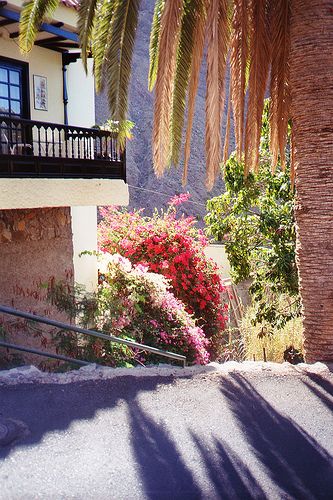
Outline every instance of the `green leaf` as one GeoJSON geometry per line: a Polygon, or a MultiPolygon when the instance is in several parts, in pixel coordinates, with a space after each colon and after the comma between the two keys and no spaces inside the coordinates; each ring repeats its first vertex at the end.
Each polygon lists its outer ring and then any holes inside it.
{"type": "Polygon", "coordinates": [[[92,45],[91,47],[94,60],[94,70],[96,90],[99,92],[103,89],[103,69],[108,45],[110,38],[112,21],[117,0],[104,0],[96,4],[95,21],[92,33],[92,45]]]}
{"type": "Polygon", "coordinates": [[[171,128],[171,135],[169,161],[170,165],[178,165],[180,162],[184,121],[185,117],[186,99],[192,60],[194,40],[194,35],[196,23],[196,13],[198,9],[198,4],[197,0],[189,0],[185,3],[180,32],[176,63],[176,71],[174,80],[173,99],[172,104],[170,128],[171,128]]]}
{"type": "Polygon", "coordinates": [[[29,52],[33,45],[41,24],[44,20],[45,16],[51,17],[59,4],[58,0],[27,0],[23,5],[20,20],[20,30],[19,43],[22,51],[29,52]]]}
{"type": "Polygon", "coordinates": [[[112,119],[122,122],[126,119],[128,107],[128,91],[131,75],[131,69],[135,38],[139,12],[140,0],[119,0],[116,5],[109,36],[109,41],[104,61],[104,73],[107,84],[109,109],[112,119]]]}
{"type": "Polygon", "coordinates": [[[150,39],[150,46],[149,50],[150,58],[149,68],[148,83],[148,87],[150,91],[152,91],[156,81],[158,62],[158,56],[160,37],[160,33],[161,27],[160,22],[163,9],[165,4],[165,0],[156,0],[153,20],[150,39]]]}
{"type": "Polygon", "coordinates": [[[89,54],[91,50],[91,43],[92,35],[95,19],[97,0],[81,0],[79,9],[78,18],[78,25],[79,37],[80,45],[82,50],[81,55],[84,67],[87,73],[87,59],[89,54]]]}

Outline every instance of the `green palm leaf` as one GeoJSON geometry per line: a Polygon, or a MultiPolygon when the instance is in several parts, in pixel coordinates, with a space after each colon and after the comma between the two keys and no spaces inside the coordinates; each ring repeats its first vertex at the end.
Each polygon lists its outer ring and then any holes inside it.
{"type": "Polygon", "coordinates": [[[173,95],[173,99],[171,117],[171,126],[170,147],[169,162],[173,165],[178,165],[180,161],[182,142],[182,138],[185,115],[186,99],[192,60],[194,43],[194,36],[196,25],[196,17],[198,10],[198,0],[187,0],[184,5],[184,9],[180,33],[177,56],[173,95]]]}
{"type": "Polygon", "coordinates": [[[156,0],[153,20],[150,39],[150,47],[149,51],[150,55],[150,60],[148,82],[148,87],[150,91],[152,91],[156,81],[157,72],[158,64],[158,57],[160,36],[161,26],[160,22],[162,14],[163,9],[165,4],[165,0],[156,0]]]}
{"type": "Polygon", "coordinates": [[[20,35],[19,40],[20,46],[23,51],[29,52],[33,45],[36,37],[39,31],[40,26],[47,14],[50,18],[60,3],[58,0],[27,0],[23,5],[20,20],[20,35]]]}
{"type": "Polygon", "coordinates": [[[122,122],[126,117],[128,106],[128,88],[130,83],[132,59],[139,12],[140,0],[120,0],[116,6],[112,21],[109,40],[104,63],[104,72],[106,79],[108,91],[108,103],[112,119],[122,122]]]}
{"type": "Polygon", "coordinates": [[[97,0],[81,0],[79,9],[78,26],[80,45],[82,50],[81,55],[84,66],[87,72],[87,59],[90,52],[90,48],[93,28],[94,26],[95,16],[97,0]]]}
{"type": "Polygon", "coordinates": [[[111,30],[112,22],[117,1],[118,0],[105,0],[100,2],[96,6],[95,19],[94,28],[92,32],[92,52],[94,60],[94,70],[96,90],[101,91],[103,87],[103,69],[106,57],[108,46],[110,42],[111,30]]]}

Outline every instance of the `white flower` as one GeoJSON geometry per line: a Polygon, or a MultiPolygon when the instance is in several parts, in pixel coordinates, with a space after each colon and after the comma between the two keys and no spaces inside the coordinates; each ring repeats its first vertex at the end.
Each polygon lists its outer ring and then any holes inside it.
{"type": "Polygon", "coordinates": [[[130,272],[132,270],[132,266],[130,261],[126,258],[117,253],[112,255],[108,254],[102,255],[104,256],[100,258],[99,263],[99,270],[101,274],[103,274],[108,273],[111,267],[115,266],[119,266],[123,270],[126,272],[130,272]]]}

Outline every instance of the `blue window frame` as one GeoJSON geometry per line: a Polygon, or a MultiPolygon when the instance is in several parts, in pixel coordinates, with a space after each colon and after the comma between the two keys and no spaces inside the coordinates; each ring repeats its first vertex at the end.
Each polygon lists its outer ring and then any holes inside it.
{"type": "Polygon", "coordinates": [[[13,117],[30,118],[28,99],[28,70],[27,63],[21,63],[4,58],[0,58],[0,114],[13,117]]]}
{"type": "Polygon", "coordinates": [[[17,154],[28,148],[27,153],[31,154],[32,150],[31,146],[25,146],[30,143],[31,135],[28,130],[23,131],[20,122],[5,122],[1,120],[1,116],[3,117],[17,119],[30,119],[28,75],[28,64],[23,62],[17,61],[11,59],[0,57],[0,154],[17,154]]]}

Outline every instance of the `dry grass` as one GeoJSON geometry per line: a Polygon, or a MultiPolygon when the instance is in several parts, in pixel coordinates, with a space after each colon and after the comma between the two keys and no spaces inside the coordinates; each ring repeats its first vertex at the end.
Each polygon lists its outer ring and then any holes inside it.
{"type": "Polygon", "coordinates": [[[256,325],[255,327],[251,325],[251,319],[254,314],[254,308],[248,308],[246,313],[242,320],[241,333],[242,340],[245,348],[245,359],[250,360],[264,361],[264,349],[265,349],[267,361],[278,362],[284,362],[283,355],[286,348],[292,345],[297,349],[303,351],[302,344],[303,340],[301,318],[295,318],[287,323],[283,329],[273,329],[267,324],[256,325]],[[260,337],[263,332],[264,336],[260,337]]]}

